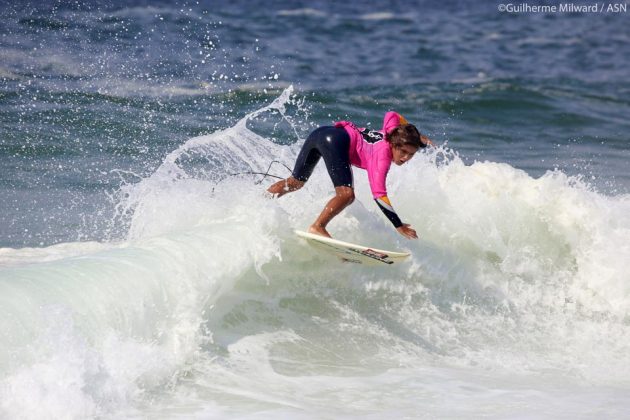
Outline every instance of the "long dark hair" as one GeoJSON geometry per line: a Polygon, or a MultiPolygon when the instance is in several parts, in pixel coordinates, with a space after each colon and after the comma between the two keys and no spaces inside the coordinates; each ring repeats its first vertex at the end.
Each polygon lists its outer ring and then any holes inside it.
{"type": "Polygon", "coordinates": [[[391,145],[399,148],[408,145],[415,147],[417,149],[422,148],[427,146],[423,143],[421,139],[421,134],[415,126],[411,124],[404,124],[393,129],[390,133],[386,135],[386,139],[391,145]]]}

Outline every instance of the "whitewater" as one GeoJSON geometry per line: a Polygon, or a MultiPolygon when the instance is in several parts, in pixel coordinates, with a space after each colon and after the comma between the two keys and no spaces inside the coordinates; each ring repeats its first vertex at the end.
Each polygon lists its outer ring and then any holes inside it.
{"type": "Polygon", "coordinates": [[[269,104],[250,113],[231,127],[193,138],[171,152],[151,176],[127,183],[117,192],[115,222],[124,224],[128,235],[122,240],[63,243],[41,248],[0,248],[0,419],[155,418],[591,418],[622,418],[630,409],[630,275],[626,267],[630,251],[630,195],[604,195],[579,176],[570,176],[556,169],[536,178],[506,163],[483,161],[467,164],[447,144],[419,154],[411,162],[390,172],[388,186],[397,213],[417,230],[421,239],[411,242],[397,235],[372,201],[365,173],[355,169],[356,201],[331,223],[329,231],[337,238],[387,249],[406,249],[412,253],[409,263],[388,267],[360,267],[312,250],[292,233],[309,225],[332,193],[330,182],[321,164],[303,190],[274,201],[263,194],[271,179],[257,172],[286,176],[302,143],[285,108],[297,100],[290,86],[269,104]],[[289,146],[257,133],[257,125],[283,125],[294,136],[289,146]]]}

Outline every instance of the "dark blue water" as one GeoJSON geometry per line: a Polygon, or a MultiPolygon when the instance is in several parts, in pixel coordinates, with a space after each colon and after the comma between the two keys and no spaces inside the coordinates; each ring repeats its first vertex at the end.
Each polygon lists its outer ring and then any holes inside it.
{"type": "MultiPolygon", "coordinates": [[[[293,84],[304,104],[301,110],[291,110],[303,136],[315,126],[343,118],[378,125],[385,110],[396,109],[439,143],[447,142],[468,164],[478,159],[504,162],[538,176],[555,169],[579,176],[606,195],[627,194],[630,190],[629,158],[630,98],[630,27],[627,14],[500,14],[495,3],[408,1],[359,3],[274,1],[188,2],[81,2],[1,4],[0,8],[0,246],[19,248],[77,240],[120,238],[126,229],[113,220],[116,199],[111,197],[121,184],[149,175],[162,161],[164,156],[191,137],[230,126],[248,112],[274,99],[284,87],[293,84]]],[[[294,138],[272,124],[261,129],[281,142],[294,142],[294,138]]]]}

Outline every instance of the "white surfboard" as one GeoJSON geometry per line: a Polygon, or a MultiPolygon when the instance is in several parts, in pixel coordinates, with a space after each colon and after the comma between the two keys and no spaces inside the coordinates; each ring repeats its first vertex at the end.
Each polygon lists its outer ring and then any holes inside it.
{"type": "Polygon", "coordinates": [[[407,252],[399,252],[383,250],[364,246],[329,238],[306,232],[296,230],[295,233],[300,237],[305,239],[308,244],[316,248],[332,254],[347,262],[369,265],[376,265],[400,263],[411,255],[407,252]]]}

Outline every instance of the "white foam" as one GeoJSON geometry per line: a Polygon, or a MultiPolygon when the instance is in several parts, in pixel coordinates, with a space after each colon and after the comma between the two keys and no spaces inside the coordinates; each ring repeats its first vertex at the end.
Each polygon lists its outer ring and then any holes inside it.
{"type": "Polygon", "coordinates": [[[360,15],[359,18],[363,20],[371,21],[386,20],[390,20],[395,18],[396,17],[393,13],[389,12],[376,12],[372,13],[369,13],[360,15]]]}
{"type": "Polygon", "coordinates": [[[301,8],[297,9],[293,9],[279,10],[276,15],[283,16],[302,16],[323,17],[327,15],[325,13],[319,10],[311,8],[301,8]]]}
{"type": "Polygon", "coordinates": [[[200,418],[207,416],[254,418],[283,417],[402,417],[425,413],[429,416],[517,418],[527,412],[538,418],[572,418],[581,414],[612,418],[628,411],[630,328],[627,324],[630,279],[623,265],[630,253],[630,196],[603,196],[579,180],[555,170],[537,178],[506,164],[480,161],[468,166],[448,148],[430,149],[402,167],[393,167],[388,179],[390,199],[401,217],[418,231],[421,240],[409,241],[398,235],[373,202],[364,171],[355,170],[357,200],[328,226],[335,237],[385,248],[403,248],[413,251],[410,264],[372,270],[342,264],[301,244],[291,231],[309,226],[333,192],[321,163],[304,189],[277,200],[266,199],[256,177],[228,173],[266,170],[272,158],[291,166],[299,145],[281,146],[252,131],[258,119],[284,120],[292,93],[289,88],[273,103],[246,116],[233,127],[190,140],[170,154],[152,176],[121,190],[120,215],[130,223],[129,237],[119,244],[64,244],[44,249],[0,250],[0,296],[2,344],[0,348],[0,416],[21,418],[124,416],[200,418]]]}
{"type": "Polygon", "coordinates": [[[16,266],[46,262],[88,254],[91,254],[103,250],[109,249],[117,245],[111,244],[107,244],[95,242],[82,242],[80,243],[64,243],[58,244],[44,248],[22,248],[18,249],[6,248],[0,248],[0,267],[16,266]]]}

